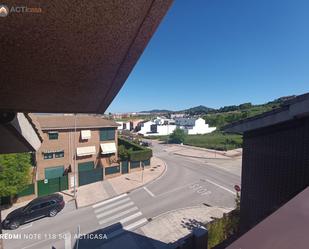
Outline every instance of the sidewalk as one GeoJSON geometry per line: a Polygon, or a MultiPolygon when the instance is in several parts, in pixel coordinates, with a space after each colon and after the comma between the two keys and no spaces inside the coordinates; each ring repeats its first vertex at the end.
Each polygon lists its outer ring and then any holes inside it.
{"type": "Polygon", "coordinates": [[[107,242],[99,248],[120,248],[141,249],[145,248],[154,249],[169,249],[174,248],[178,245],[181,246],[182,239],[191,233],[193,229],[202,226],[216,218],[221,218],[223,215],[231,210],[216,207],[196,206],[197,207],[192,207],[175,210],[160,215],[134,232],[126,231],[120,236],[107,242]]]}
{"type": "Polygon", "coordinates": [[[154,248],[159,249],[166,248],[165,244],[166,245],[174,243],[191,233],[193,229],[202,226],[211,221],[215,218],[221,218],[223,214],[228,212],[232,210],[217,207],[195,206],[197,207],[192,207],[180,209],[168,212],[159,216],[155,218],[150,222],[145,225],[140,229],[143,233],[149,240],[154,248]]]}
{"type": "Polygon", "coordinates": [[[80,209],[80,207],[88,206],[123,193],[129,192],[150,182],[161,176],[165,171],[165,163],[158,158],[154,157],[151,160],[151,165],[145,168],[144,172],[138,171],[102,181],[90,184],[84,186],[78,187],[77,194],[77,205],[80,209]]]}
{"type": "Polygon", "coordinates": [[[242,154],[242,150],[241,148],[233,150],[225,151],[220,151],[203,148],[195,147],[194,146],[182,145],[172,144],[174,145],[168,145],[165,151],[168,152],[172,153],[176,155],[199,158],[210,159],[226,159],[237,158],[241,158],[242,154]]]}

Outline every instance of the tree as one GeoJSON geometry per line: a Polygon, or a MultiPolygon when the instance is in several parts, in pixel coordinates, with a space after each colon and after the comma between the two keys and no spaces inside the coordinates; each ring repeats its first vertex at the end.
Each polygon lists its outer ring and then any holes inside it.
{"type": "Polygon", "coordinates": [[[178,128],[177,127],[169,137],[169,141],[172,143],[183,143],[185,139],[185,133],[182,129],[178,128]]]}
{"type": "Polygon", "coordinates": [[[125,147],[124,145],[119,145],[118,148],[118,154],[120,158],[120,159],[124,161],[124,160],[128,160],[129,156],[129,152],[125,147]]]}
{"type": "Polygon", "coordinates": [[[17,154],[8,154],[0,155],[0,196],[11,196],[15,195],[25,188],[29,184],[30,180],[31,158],[31,153],[19,153],[17,154]]]}

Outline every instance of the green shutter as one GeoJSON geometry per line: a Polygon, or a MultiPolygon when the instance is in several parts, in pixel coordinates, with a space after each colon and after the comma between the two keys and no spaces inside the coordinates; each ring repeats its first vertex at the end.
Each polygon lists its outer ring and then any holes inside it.
{"type": "Polygon", "coordinates": [[[62,177],[64,172],[64,166],[59,166],[55,167],[45,168],[45,179],[50,179],[60,177],[62,177]]]}
{"type": "Polygon", "coordinates": [[[115,138],[115,129],[113,128],[103,128],[101,129],[100,130],[100,141],[114,140],[115,138]]]}
{"type": "Polygon", "coordinates": [[[88,162],[80,163],[79,162],[78,167],[79,172],[83,171],[87,171],[95,169],[94,168],[94,162],[92,161],[88,162]]]}
{"type": "Polygon", "coordinates": [[[140,161],[130,161],[130,167],[131,169],[135,168],[139,168],[140,166],[140,161]]]}
{"type": "Polygon", "coordinates": [[[112,167],[105,167],[105,175],[115,174],[116,173],[120,173],[120,166],[114,166],[112,167]]]}
{"type": "Polygon", "coordinates": [[[114,140],[115,138],[115,129],[111,128],[108,130],[108,139],[110,140],[114,140]]]}

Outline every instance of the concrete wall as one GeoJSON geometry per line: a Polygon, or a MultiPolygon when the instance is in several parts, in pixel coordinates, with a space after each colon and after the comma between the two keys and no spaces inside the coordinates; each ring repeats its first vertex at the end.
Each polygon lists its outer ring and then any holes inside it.
{"type": "Polygon", "coordinates": [[[296,119],[282,124],[244,133],[242,177],[241,212],[241,230],[244,232],[255,225],[273,212],[309,185],[309,117],[301,119],[296,119]]]}

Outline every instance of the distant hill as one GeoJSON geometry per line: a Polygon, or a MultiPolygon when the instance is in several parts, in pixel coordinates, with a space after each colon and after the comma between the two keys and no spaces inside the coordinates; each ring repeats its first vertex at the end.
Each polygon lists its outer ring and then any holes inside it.
{"type": "Polygon", "coordinates": [[[216,109],[211,108],[201,105],[194,107],[180,111],[177,112],[184,113],[194,115],[206,114],[211,113],[216,111],[216,109]]]}
{"type": "Polygon", "coordinates": [[[173,111],[162,109],[163,110],[157,109],[152,109],[154,110],[144,111],[139,112],[142,113],[169,113],[173,112],[173,111]]]}
{"type": "Polygon", "coordinates": [[[205,114],[203,117],[210,126],[214,126],[220,128],[228,124],[247,118],[255,116],[274,109],[278,108],[283,105],[287,101],[292,99],[296,97],[293,95],[279,98],[261,105],[254,105],[250,103],[244,103],[240,105],[236,105],[226,106],[219,108],[216,112],[212,113],[205,114]]]}
{"type": "Polygon", "coordinates": [[[255,105],[249,102],[238,105],[225,106],[218,109],[211,108],[201,105],[183,110],[177,111],[173,111],[162,109],[156,109],[148,111],[144,111],[140,113],[149,113],[153,115],[161,113],[161,114],[182,113],[193,115],[199,115],[203,117],[210,126],[214,126],[220,128],[230,123],[238,121],[247,118],[255,116],[260,114],[277,108],[283,105],[287,101],[292,99],[296,97],[294,94],[290,96],[285,96],[266,103],[265,104],[255,105]]]}

